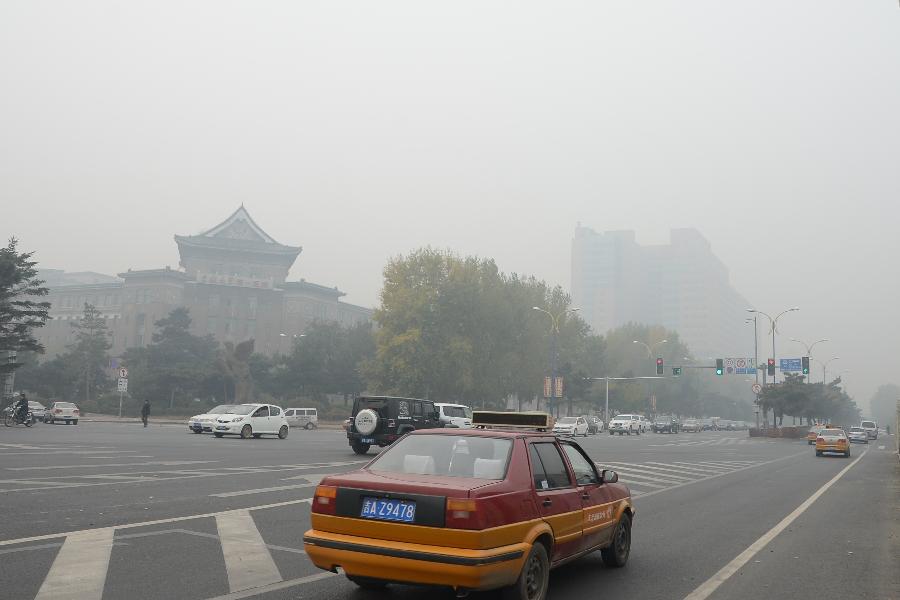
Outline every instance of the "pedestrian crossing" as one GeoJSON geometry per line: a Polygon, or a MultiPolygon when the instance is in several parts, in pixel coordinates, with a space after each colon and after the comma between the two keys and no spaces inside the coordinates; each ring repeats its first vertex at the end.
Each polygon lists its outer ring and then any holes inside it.
{"type": "Polygon", "coordinates": [[[686,439],[682,437],[675,440],[662,443],[657,443],[649,444],[650,447],[685,447],[692,446],[696,447],[709,446],[727,446],[766,443],[775,443],[775,440],[756,440],[744,436],[739,437],[722,437],[694,440],[686,439]]]}
{"type": "Polygon", "coordinates": [[[597,462],[598,468],[614,470],[618,473],[620,482],[627,484],[634,497],[646,496],[670,489],[681,487],[757,466],[760,461],[746,460],[717,460],[713,461],[671,461],[665,462],[649,461],[637,463],[627,462],[597,462]]]}

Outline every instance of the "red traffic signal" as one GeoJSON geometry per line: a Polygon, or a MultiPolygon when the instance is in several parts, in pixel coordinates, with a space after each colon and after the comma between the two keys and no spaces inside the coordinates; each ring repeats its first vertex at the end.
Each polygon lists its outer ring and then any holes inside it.
{"type": "Polygon", "coordinates": [[[657,375],[663,375],[664,371],[664,362],[662,357],[658,357],[656,360],[656,365],[657,375]]]}
{"type": "Polygon", "coordinates": [[[776,362],[774,358],[769,358],[767,362],[767,375],[772,376],[776,375],[775,374],[775,370],[776,362]]]}

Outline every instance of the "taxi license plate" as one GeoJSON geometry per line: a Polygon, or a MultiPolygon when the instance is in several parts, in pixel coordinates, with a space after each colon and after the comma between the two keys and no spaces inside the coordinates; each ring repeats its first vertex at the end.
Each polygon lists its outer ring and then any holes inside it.
{"type": "Polygon", "coordinates": [[[361,438],[360,441],[362,443],[373,444],[375,443],[375,439],[373,438],[361,438]]]}
{"type": "Polygon", "coordinates": [[[411,523],[415,523],[415,517],[416,503],[413,501],[364,497],[361,512],[361,517],[373,519],[411,523]]]}
{"type": "Polygon", "coordinates": [[[224,426],[220,425],[215,427],[217,428],[215,429],[220,430],[227,430],[227,426],[224,426]]]}

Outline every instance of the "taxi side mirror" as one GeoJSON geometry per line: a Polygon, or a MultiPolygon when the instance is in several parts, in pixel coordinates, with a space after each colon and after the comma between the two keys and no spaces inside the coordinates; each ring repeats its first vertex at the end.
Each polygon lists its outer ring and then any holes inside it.
{"type": "Polygon", "coordinates": [[[601,474],[601,478],[604,483],[618,483],[618,475],[615,471],[611,470],[604,469],[601,474]]]}

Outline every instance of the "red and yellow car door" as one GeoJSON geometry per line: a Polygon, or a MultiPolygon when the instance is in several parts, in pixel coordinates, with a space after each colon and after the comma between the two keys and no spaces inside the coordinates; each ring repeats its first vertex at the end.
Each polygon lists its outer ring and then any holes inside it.
{"type": "Polygon", "coordinates": [[[608,485],[603,484],[595,466],[579,447],[569,442],[562,442],[561,445],[572,468],[580,496],[582,509],[582,550],[589,550],[608,545],[614,526],[617,500],[613,496],[608,485]]]}
{"type": "Polygon", "coordinates": [[[551,527],[554,537],[554,548],[550,558],[551,563],[565,559],[580,552],[582,548],[582,534],[583,514],[581,493],[572,480],[569,470],[558,446],[554,442],[541,441],[529,443],[529,456],[534,484],[535,503],[543,518],[551,527]]]}

